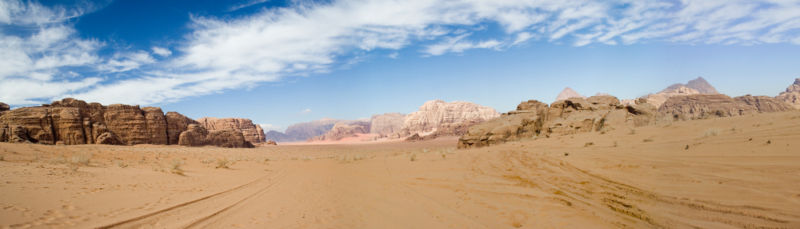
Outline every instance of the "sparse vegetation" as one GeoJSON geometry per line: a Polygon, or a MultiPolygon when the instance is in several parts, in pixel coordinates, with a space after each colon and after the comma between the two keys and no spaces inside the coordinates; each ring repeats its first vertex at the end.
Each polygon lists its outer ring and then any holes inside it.
{"type": "Polygon", "coordinates": [[[414,154],[412,153],[410,157],[410,161],[414,162],[415,160],[416,162],[416,154],[414,154]]]}
{"type": "Polygon", "coordinates": [[[709,137],[718,136],[720,134],[720,130],[716,128],[710,128],[712,129],[707,129],[704,133],[704,137],[709,137]]]}
{"type": "Polygon", "coordinates": [[[584,145],[584,147],[588,147],[594,145],[594,143],[592,142],[586,142],[584,145]]]}
{"type": "Polygon", "coordinates": [[[185,162],[182,160],[178,159],[174,159],[171,163],[169,168],[171,173],[180,175],[184,175],[184,171],[182,168],[182,166],[185,162]]]}
{"type": "Polygon", "coordinates": [[[225,169],[229,169],[232,164],[231,163],[227,158],[221,158],[216,160],[216,166],[215,168],[219,169],[221,168],[225,169]]]}
{"type": "Polygon", "coordinates": [[[643,139],[643,142],[653,142],[654,140],[650,138],[646,138],[648,139],[643,139]]]}
{"type": "Polygon", "coordinates": [[[73,155],[70,159],[68,164],[68,168],[74,172],[79,170],[78,169],[82,166],[88,166],[90,163],[92,156],[92,154],[88,153],[81,153],[79,154],[73,155]]]}
{"type": "Polygon", "coordinates": [[[116,160],[116,165],[121,168],[125,168],[128,167],[128,164],[125,162],[121,160],[116,160]]]}

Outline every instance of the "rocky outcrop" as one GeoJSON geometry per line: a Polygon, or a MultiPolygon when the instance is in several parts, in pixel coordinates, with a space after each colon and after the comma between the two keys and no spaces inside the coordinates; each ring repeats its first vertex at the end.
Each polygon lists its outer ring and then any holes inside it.
{"type": "Polygon", "coordinates": [[[232,130],[240,132],[244,135],[245,139],[253,144],[264,143],[266,140],[265,134],[260,126],[254,124],[250,119],[240,118],[215,118],[211,117],[209,118],[202,118],[197,120],[198,123],[210,131],[219,130],[232,130]]]}
{"type": "Polygon", "coordinates": [[[709,83],[702,77],[697,78],[689,81],[685,84],[674,84],[665,89],[665,91],[677,89],[676,88],[684,87],[689,88],[695,90],[700,94],[719,94],[719,92],[709,83]]]}
{"type": "Polygon", "coordinates": [[[551,135],[563,135],[586,132],[607,131],[622,128],[646,125],[653,123],[656,117],[655,107],[642,100],[638,104],[628,105],[622,105],[616,97],[610,96],[593,96],[586,99],[573,97],[569,99],[557,101],[550,105],[533,100],[520,103],[516,110],[504,114],[500,117],[470,127],[466,134],[459,139],[458,147],[463,148],[487,146],[520,139],[540,136],[547,137],[551,135]]]}
{"type": "Polygon", "coordinates": [[[417,134],[423,137],[431,134],[442,135],[457,135],[461,132],[465,132],[468,126],[498,117],[499,115],[493,108],[482,106],[474,103],[457,101],[448,103],[441,100],[434,100],[424,103],[419,110],[408,115],[405,119],[403,127],[399,136],[410,136],[417,134]]]}
{"type": "Polygon", "coordinates": [[[337,141],[349,137],[355,137],[361,134],[366,134],[370,133],[370,128],[371,122],[365,121],[353,121],[351,122],[341,122],[334,125],[330,131],[323,135],[315,137],[310,140],[315,141],[337,141]]]}
{"type": "Polygon", "coordinates": [[[572,89],[568,87],[567,87],[561,91],[556,98],[555,102],[556,101],[564,100],[572,98],[586,98],[572,89]]]}
{"type": "Polygon", "coordinates": [[[380,137],[389,137],[393,134],[401,131],[403,127],[406,115],[398,113],[388,113],[384,114],[378,115],[373,115],[370,120],[371,123],[369,133],[376,134],[380,137]]]}
{"type": "Polygon", "coordinates": [[[800,78],[796,78],[793,84],[788,87],[787,88],[784,92],[781,93],[775,98],[786,103],[790,105],[795,109],[800,109],[800,78]]]}
{"type": "Polygon", "coordinates": [[[187,117],[179,113],[175,112],[167,112],[165,116],[167,124],[167,136],[168,144],[179,144],[179,137],[182,132],[188,130],[188,126],[192,124],[199,124],[198,122],[187,117]]]}
{"type": "Polygon", "coordinates": [[[274,140],[278,142],[288,142],[305,141],[317,136],[323,135],[332,129],[332,128],[337,122],[341,122],[343,120],[330,119],[326,118],[326,119],[317,120],[309,122],[293,124],[286,129],[285,134],[277,131],[270,131],[266,134],[266,138],[274,140]]]}
{"type": "Polygon", "coordinates": [[[10,106],[8,104],[0,102],[0,112],[6,111],[10,110],[10,106]]]}
{"type": "Polygon", "coordinates": [[[792,109],[789,105],[781,101],[765,96],[752,96],[748,95],[734,98],[720,94],[709,95],[699,94],[697,95],[677,96],[669,98],[658,110],[661,115],[674,120],[682,120],[701,119],[717,117],[726,117],[746,115],[756,113],[786,111],[792,109]]]}
{"type": "Polygon", "coordinates": [[[179,136],[178,144],[184,146],[194,146],[192,147],[210,145],[231,148],[250,148],[254,147],[252,143],[246,140],[242,132],[231,129],[214,130],[210,131],[198,124],[190,124],[187,130],[181,133],[179,136]]]}
{"type": "Polygon", "coordinates": [[[793,108],[791,105],[785,102],[778,99],[766,96],[756,96],[746,95],[744,96],[735,97],[734,100],[738,103],[742,103],[753,107],[759,112],[763,113],[774,112],[778,112],[792,110],[793,108]]]}
{"type": "MultiPolygon", "coordinates": [[[[113,132],[124,142],[129,145],[138,144],[153,144],[157,142],[166,142],[166,123],[163,123],[164,127],[157,127],[160,129],[164,130],[163,139],[151,139],[151,132],[148,128],[148,122],[145,115],[145,112],[137,105],[112,104],[106,107],[103,117],[104,117],[104,122],[109,130],[113,132]]],[[[157,125],[154,121],[152,125],[157,125]]]]}

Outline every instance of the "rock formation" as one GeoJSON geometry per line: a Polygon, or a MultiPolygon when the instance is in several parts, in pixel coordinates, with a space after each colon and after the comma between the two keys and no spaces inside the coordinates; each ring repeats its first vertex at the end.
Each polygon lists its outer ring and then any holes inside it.
{"type": "Polygon", "coordinates": [[[655,107],[649,104],[643,103],[625,106],[614,96],[593,96],[586,99],[574,97],[569,99],[556,101],[549,106],[536,100],[526,101],[517,106],[517,110],[504,114],[499,118],[482,123],[469,128],[468,132],[460,138],[458,147],[462,148],[486,146],[524,138],[529,138],[538,136],[563,135],[586,132],[605,131],[622,128],[647,125],[655,121],[655,107]]]}
{"type": "MultiPolygon", "coordinates": [[[[26,142],[46,144],[62,144],[66,145],[85,144],[118,144],[122,145],[145,144],[179,144],[180,133],[186,131],[190,125],[196,122],[178,113],[170,112],[165,115],[159,107],[146,107],[118,104],[104,106],[98,103],[87,103],[83,101],[70,98],[35,107],[26,107],[0,112],[0,142],[26,142]]],[[[203,141],[207,144],[232,147],[242,147],[247,145],[238,141],[242,131],[208,131],[203,141]]]]}
{"type": "Polygon", "coordinates": [[[274,140],[277,142],[288,142],[305,141],[310,139],[314,137],[322,135],[331,130],[334,124],[343,120],[330,119],[326,118],[326,119],[317,120],[309,122],[293,124],[286,129],[285,134],[277,131],[270,131],[266,134],[266,138],[274,140]]]}
{"type": "Polygon", "coordinates": [[[474,103],[457,101],[448,103],[441,100],[432,100],[423,104],[418,111],[412,113],[406,116],[400,136],[410,136],[417,134],[424,137],[431,134],[442,135],[458,135],[463,134],[470,125],[492,119],[500,116],[493,108],[482,106],[474,103]]]}
{"type": "Polygon", "coordinates": [[[586,98],[572,89],[568,87],[566,87],[560,92],[556,98],[555,102],[556,101],[564,100],[572,98],[586,98]]]}
{"type": "Polygon", "coordinates": [[[253,123],[250,119],[238,118],[215,118],[212,117],[208,118],[203,118],[196,120],[199,124],[208,130],[212,131],[217,130],[234,130],[243,134],[246,140],[254,144],[262,143],[266,141],[265,135],[261,127],[253,124],[253,123]]]}
{"type": "Polygon", "coordinates": [[[752,96],[748,95],[734,98],[720,94],[706,95],[702,93],[697,95],[676,96],[668,99],[658,110],[661,115],[674,120],[681,120],[702,119],[716,117],[726,117],[746,115],[756,113],[786,111],[792,109],[789,105],[779,100],[765,96],[752,96]]]}
{"type": "MultiPolygon", "coordinates": [[[[793,84],[789,86],[786,90],[776,97],[777,99],[786,103],[790,105],[795,109],[800,109],[800,78],[796,78],[793,84]]],[[[0,110],[2,110],[1,107],[0,110]]]]}
{"type": "MultiPolygon", "coordinates": [[[[370,121],[370,133],[375,134],[381,137],[388,137],[393,134],[401,131],[403,127],[406,115],[398,113],[388,113],[380,115],[373,115],[370,121]]],[[[397,135],[393,137],[398,137],[397,135]]]]}
{"type": "Polygon", "coordinates": [[[10,106],[8,104],[0,102],[0,112],[6,111],[10,110],[10,106]]]}
{"type": "Polygon", "coordinates": [[[188,126],[192,124],[199,124],[198,122],[187,117],[179,113],[175,112],[167,112],[165,116],[167,123],[167,128],[168,144],[179,144],[179,137],[182,132],[188,130],[188,126]]]}
{"type": "Polygon", "coordinates": [[[366,134],[370,133],[371,122],[365,121],[354,121],[350,122],[340,122],[335,124],[332,129],[323,135],[312,138],[311,140],[316,141],[337,141],[349,137],[354,137],[360,134],[366,134]]]}
{"type": "Polygon", "coordinates": [[[201,146],[210,145],[231,148],[253,148],[254,146],[251,142],[247,141],[242,133],[233,129],[209,130],[198,124],[189,124],[188,129],[180,134],[178,144],[184,146],[201,146]]]}

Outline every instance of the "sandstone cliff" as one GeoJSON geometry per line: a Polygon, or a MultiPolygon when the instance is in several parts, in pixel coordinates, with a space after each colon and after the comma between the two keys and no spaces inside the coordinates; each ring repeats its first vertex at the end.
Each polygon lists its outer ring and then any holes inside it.
{"type": "MultiPolygon", "coordinates": [[[[159,107],[146,107],[118,104],[104,106],[98,103],[87,103],[83,101],[69,98],[36,107],[26,107],[0,112],[0,141],[7,142],[26,142],[46,144],[64,144],[68,145],[83,144],[119,144],[123,145],[144,144],[178,144],[180,133],[186,131],[190,125],[196,122],[178,113],[169,112],[166,116],[159,107]]],[[[240,144],[231,142],[237,142],[238,134],[212,131],[208,134],[214,133],[207,144],[239,147],[240,144]],[[226,140],[222,138],[230,138],[233,140],[226,140]]]]}
{"type": "Polygon", "coordinates": [[[387,113],[385,114],[377,115],[373,115],[370,121],[371,122],[369,131],[370,133],[379,135],[379,137],[391,137],[393,134],[401,131],[403,127],[406,115],[398,113],[387,113]]]}
{"type": "Polygon", "coordinates": [[[441,100],[432,100],[423,104],[418,111],[408,114],[405,119],[402,130],[400,132],[400,136],[412,136],[416,134],[423,137],[431,134],[442,135],[459,135],[464,133],[468,126],[498,117],[500,115],[493,108],[482,106],[474,103],[457,101],[448,103],[441,100]]]}
{"type": "Polygon", "coordinates": [[[256,144],[266,142],[265,135],[261,127],[254,124],[250,119],[238,118],[218,118],[209,117],[205,118],[201,118],[196,121],[205,128],[210,131],[219,130],[234,130],[243,134],[245,139],[253,144],[256,144]]]}
{"type": "Polygon", "coordinates": [[[231,148],[253,148],[254,146],[251,142],[246,140],[242,132],[232,129],[208,130],[202,126],[197,124],[190,124],[187,130],[181,133],[179,137],[178,144],[184,146],[201,146],[210,145],[231,148]]]}
{"type": "Polygon", "coordinates": [[[800,109],[800,78],[796,78],[793,84],[789,86],[786,90],[776,97],[777,99],[787,103],[788,104],[794,107],[794,109],[800,109]]]}
{"type": "Polygon", "coordinates": [[[734,98],[720,94],[706,95],[702,93],[697,95],[676,96],[668,99],[658,110],[661,115],[676,120],[702,119],[716,117],[726,117],[746,115],[755,113],[787,111],[791,109],[789,105],[779,100],[765,96],[752,96],[748,95],[734,98]]]}

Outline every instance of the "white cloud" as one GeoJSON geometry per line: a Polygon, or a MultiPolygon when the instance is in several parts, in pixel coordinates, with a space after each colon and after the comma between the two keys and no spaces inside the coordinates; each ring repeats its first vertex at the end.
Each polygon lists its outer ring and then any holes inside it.
{"type": "Polygon", "coordinates": [[[263,132],[274,131],[282,131],[282,128],[279,126],[271,124],[257,124],[265,131],[263,132]]]}
{"type": "Polygon", "coordinates": [[[312,110],[309,108],[307,108],[303,110],[299,113],[302,114],[307,114],[311,113],[312,110]]]}
{"type": "Polygon", "coordinates": [[[173,53],[168,49],[160,47],[152,47],[152,50],[154,54],[164,57],[167,57],[171,55],[173,53]]]}
{"type": "MultiPolygon", "coordinates": [[[[91,101],[145,104],[174,101],[183,98],[256,85],[260,82],[275,81],[288,76],[327,72],[343,64],[353,63],[364,58],[364,53],[379,49],[393,54],[407,47],[418,49],[424,55],[444,55],[478,48],[502,50],[533,40],[578,46],[594,44],[629,44],[653,42],[740,44],[748,45],[764,43],[800,43],[800,3],[795,0],[703,0],[657,1],[616,0],[604,1],[560,0],[545,1],[507,0],[339,0],[325,3],[294,0],[289,8],[265,9],[254,14],[235,18],[192,17],[191,34],[171,50],[153,46],[151,52],[113,50],[116,54],[109,57],[98,57],[97,52],[103,46],[102,42],[77,37],[75,30],[63,21],[83,14],[84,10],[49,9],[36,4],[10,0],[0,0],[0,23],[33,25],[41,30],[32,35],[9,35],[0,29],[0,79],[13,79],[44,83],[54,83],[69,80],[61,67],[80,66],[96,68],[100,74],[125,72],[138,69],[137,77],[114,81],[77,81],[71,76],[73,87],[52,97],[74,96],[91,101]],[[496,25],[502,27],[498,32],[487,32],[486,26],[496,25]],[[150,53],[163,57],[156,60],[150,53]]],[[[0,96],[0,100],[27,101],[40,98],[7,93],[0,96]]],[[[230,9],[258,4],[263,0],[251,0],[230,9]]]]}

